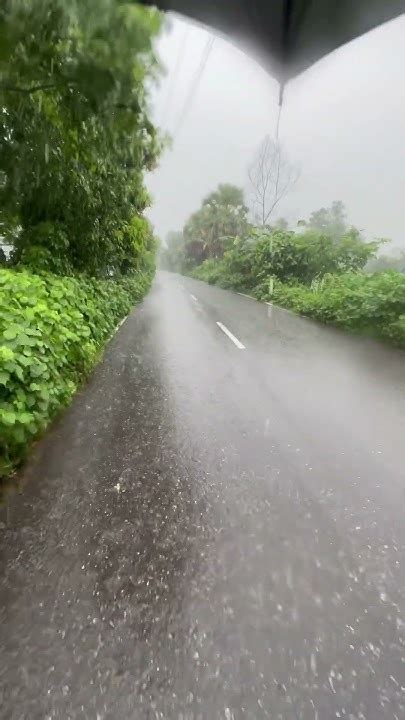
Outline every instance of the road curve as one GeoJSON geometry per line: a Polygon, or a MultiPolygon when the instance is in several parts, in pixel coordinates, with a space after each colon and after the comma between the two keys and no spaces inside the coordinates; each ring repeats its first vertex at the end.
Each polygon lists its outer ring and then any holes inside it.
{"type": "Polygon", "coordinates": [[[116,334],[88,385],[36,448],[24,473],[22,494],[13,496],[2,516],[0,546],[0,717],[4,720],[229,720],[270,718],[274,720],[405,720],[404,522],[405,490],[405,354],[325,327],[246,298],[179,276],[160,273],[148,298],[136,308],[116,334]]]}

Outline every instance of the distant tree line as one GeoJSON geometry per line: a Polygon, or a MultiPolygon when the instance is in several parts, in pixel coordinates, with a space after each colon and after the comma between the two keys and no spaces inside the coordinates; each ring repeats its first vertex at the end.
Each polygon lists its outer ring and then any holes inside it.
{"type": "Polygon", "coordinates": [[[346,209],[342,201],[334,201],[330,207],[323,207],[311,213],[308,219],[299,221],[295,230],[289,229],[287,220],[276,215],[279,204],[297,184],[300,174],[298,167],[292,162],[279,142],[266,136],[260,144],[247,170],[247,200],[242,189],[230,184],[221,184],[202,201],[201,207],[190,216],[182,230],[168,233],[161,250],[160,260],[161,266],[172,271],[190,273],[202,265],[204,273],[209,266],[215,275],[222,274],[222,283],[231,286],[246,287],[247,278],[252,283],[267,274],[286,281],[310,282],[329,273],[342,273],[380,265],[388,264],[388,259],[375,257],[382,241],[366,242],[361,232],[348,222],[346,209]]]}
{"type": "MultiPolygon", "coordinates": [[[[405,348],[405,250],[391,255],[377,254],[388,241],[381,239],[366,241],[361,231],[349,223],[344,203],[338,201],[311,213],[308,219],[299,221],[295,230],[289,228],[285,218],[274,219],[271,212],[262,211],[268,204],[260,204],[261,212],[253,223],[241,189],[230,185],[221,185],[204,200],[200,208],[189,219],[181,232],[169,233],[161,253],[161,263],[166,269],[187,274],[212,284],[246,293],[260,300],[265,300],[328,323],[332,323],[359,333],[376,336],[405,348]]],[[[270,189],[270,208],[274,203],[274,189],[271,178],[266,187],[270,189]]]]}
{"type": "Polygon", "coordinates": [[[221,185],[205,199],[200,208],[189,218],[182,231],[169,233],[161,253],[161,266],[175,272],[193,272],[200,266],[223,275],[223,284],[232,287],[244,288],[255,285],[264,277],[273,276],[287,282],[294,281],[308,283],[329,273],[340,273],[362,270],[378,250],[379,241],[366,242],[358,230],[348,224],[344,204],[335,201],[330,208],[324,208],[312,213],[307,221],[300,221],[298,231],[291,230],[283,218],[264,225],[253,225],[248,218],[248,209],[241,189],[231,185],[221,185]]]}

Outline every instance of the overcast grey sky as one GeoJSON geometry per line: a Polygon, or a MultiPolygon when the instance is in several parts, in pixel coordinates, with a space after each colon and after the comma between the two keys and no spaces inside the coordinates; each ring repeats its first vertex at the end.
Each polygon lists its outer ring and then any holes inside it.
{"type": "MultiPolygon", "coordinates": [[[[280,206],[277,216],[284,216],[292,223],[309,215],[311,211],[339,199],[346,204],[350,221],[365,232],[368,237],[387,237],[393,239],[393,245],[405,247],[405,82],[405,15],[352,42],[321,61],[287,86],[280,124],[280,139],[291,159],[301,167],[301,176],[293,191],[280,206]]],[[[163,238],[169,230],[181,229],[188,216],[198,207],[203,197],[221,182],[230,182],[247,188],[247,168],[258,145],[266,134],[274,135],[277,115],[278,86],[275,80],[252,59],[224,39],[216,38],[201,82],[181,128],[174,136],[173,147],[164,154],[159,167],[147,180],[155,202],[149,214],[158,234],[163,238]]],[[[209,34],[201,28],[171,15],[169,26],[158,42],[158,52],[168,73],[153,94],[153,110],[155,121],[171,135],[175,130],[209,34]],[[177,58],[183,44],[182,63],[178,72],[174,73],[177,58]]]]}

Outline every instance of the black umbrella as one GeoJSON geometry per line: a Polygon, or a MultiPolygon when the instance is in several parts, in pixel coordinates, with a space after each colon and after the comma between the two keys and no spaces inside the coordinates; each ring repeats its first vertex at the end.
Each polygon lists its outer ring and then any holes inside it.
{"type": "Polygon", "coordinates": [[[405,0],[156,0],[152,2],[145,0],[143,4],[153,4],[164,10],[174,11],[211,27],[254,56],[283,84],[335,49],[377,26],[405,12],[405,0]]]}

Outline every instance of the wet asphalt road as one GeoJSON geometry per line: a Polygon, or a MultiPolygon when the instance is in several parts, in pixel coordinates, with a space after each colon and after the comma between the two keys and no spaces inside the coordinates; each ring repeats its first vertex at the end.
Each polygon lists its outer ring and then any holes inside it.
{"type": "Polygon", "coordinates": [[[0,578],[1,619],[0,714],[2,720],[120,720],[309,719],[403,720],[405,716],[404,520],[405,498],[405,354],[329,329],[251,300],[176,275],[160,274],[148,299],[134,311],[113,339],[89,384],[36,449],[25,472],[23,494],[13,496],[2,516],[0,578]],[[219,328],[218,320],[245,346],[242,350],[219,328]]]}

